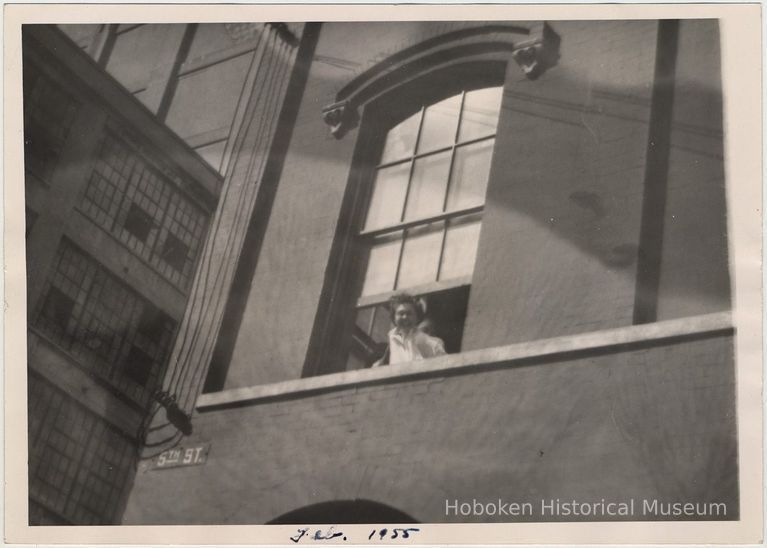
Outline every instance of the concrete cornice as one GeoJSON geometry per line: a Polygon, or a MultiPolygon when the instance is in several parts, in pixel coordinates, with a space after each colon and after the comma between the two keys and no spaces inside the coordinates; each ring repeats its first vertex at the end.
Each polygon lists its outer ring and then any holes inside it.
{"type": "Polygon", "coordinates": [[[675,340],[714,336],[731,335],[734,331],[730,311],[658,322],[520,343],[453,354],[427,360],[369,369],[356,370],[257,386],[233,389],[200,395],[197,402],[197,411],[203,411],[256,404],[277,399],[290,399],[315,393],[336,391],[364,385],[397,383],[413,379],[464,374],[479,370],[518,367],[532,362],[561,360],[570,357],[586,357],[590,355],[629,350],[634,348],[666,344],[675,340]]]}

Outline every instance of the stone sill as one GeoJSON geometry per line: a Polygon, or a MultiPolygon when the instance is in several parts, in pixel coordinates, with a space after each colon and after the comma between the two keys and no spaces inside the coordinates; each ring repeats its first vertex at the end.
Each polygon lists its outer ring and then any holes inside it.
{"type": "Polygon", "coordinates": [[[534,361],[549,361],[565,359],[569,356],[581,357],[609,351],[617,352],[639,347],[655,346],[675,340],[727,335],[734,333],[730,311],[716,313],[560,337],[476,350],[419,361],[375,368],[350,371],[257,386],[233,389],[200,395],[196,408],[200,412],[305,396],[311,394],[336,391],[366,385],[395,383],[414,379],[463,374],[473,371],[521,366],[534,361]]]}

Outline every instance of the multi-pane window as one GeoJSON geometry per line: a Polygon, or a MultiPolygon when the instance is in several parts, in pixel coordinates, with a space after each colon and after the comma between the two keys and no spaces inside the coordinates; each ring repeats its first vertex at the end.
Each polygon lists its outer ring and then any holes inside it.
{"type": "Polygon", "coordinates": [[[136,448],[133,442],[107,425],[103,420],[47,381],[33,373],[29,374],[29,472],[30,524],[63,524],[94,525],[114,523],[120,501],[123,497],[135,464],[136,448]]]}
{"type": "Polygon", "coordinates": [[[23,69],[24,91],[24,116],[25,168],[44,181],[49,182],[60,156],[62,148],[77,114],[79,105],[75,99],[62,89],[50,78],[44,74],[31,62],[26,62],[23,69]]]}
{"type": "Polygon", "coordinates": [[[393,292],[403,290],[425,296],[429,314],[438,323],[437,334],[443,337],[449,350],[455,351],[459,348],[470,280],[473,273],[497,124],[501,106],[502,87],[469,90],[423,107],[387,132],[375,172],[370,200],[360,236],[368,252],[358,307],[355,333],[350,367],[358,367],[373,354],[366,350],[384,342],[390,325],[385,301],[393,292]]]}
{"type": "Polygon", "coordinates": [[[38,330],[74,356],[91,370],[140,403],[145,404],[160,381],[175,327],[174,321],[152,304],[138,295],[95,261],[66,240],[62,240],[58,253],[33,323],[38,330]]]}
{"type": "Polygon", "coordinates": [[[82,204],[83,211],[101,226],[112,233],[137,254],[147,261],[172,282],[182,288],[187,288],[193,274],[195,259],[205,231],[207,215],[177,190],[174,185],[136,151],[124,142],[111,134],[107,134],[102,142],[97,161],[86,189],[82,204]]]}

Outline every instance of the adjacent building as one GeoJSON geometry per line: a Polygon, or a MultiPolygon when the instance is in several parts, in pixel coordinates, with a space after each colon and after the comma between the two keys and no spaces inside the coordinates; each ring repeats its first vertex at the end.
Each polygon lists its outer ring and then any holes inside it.
{"type": "MultiPolygon", "coordinates": [[[[30,524],[118,524],[152,420],[165,406],[177,411],[176,394],[162,384],[175,370],[169,367],[174,342],[186,338],[184,315],[200,291],[199,267],[230,251],[216,246],[217,210],[244,206],[243,189],[224,185],[224,152],[241,138],[242,118],[280,107],[283,86],[290,69],[293,37],[285,27],[273,28],[258,24],[228,26],[221,24],[197,30],[197,25],[64,26],[63,30],[85,47],[83,52],[59,29],[49,26],[26,26],[24,36],[25,180],[26,193],[29,343],[29,484],[30,524]],[[269,103],[250,99],[255,81],[268,80],[269,103]],[[190,94],[187,80],[197,82],[190,94]]],[[[250,155],[264,154],[271,136],[266,126],[250,155]]]]}

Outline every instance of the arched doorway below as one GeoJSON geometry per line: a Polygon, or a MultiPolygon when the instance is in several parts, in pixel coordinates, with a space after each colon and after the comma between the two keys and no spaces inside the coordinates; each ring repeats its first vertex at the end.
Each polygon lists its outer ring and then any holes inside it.
{"type": "Polygon", "coordinates": [[[266,523],[269,524],[313,524],[346,523],[350,524],[361,523],[387,523],[391,524],[404,523],[420,523],[415,519],[406,513],[385,504],[363,499],[329,501],[310,505],[287,512],[266,523]]]}

